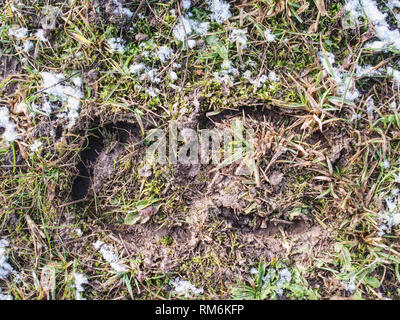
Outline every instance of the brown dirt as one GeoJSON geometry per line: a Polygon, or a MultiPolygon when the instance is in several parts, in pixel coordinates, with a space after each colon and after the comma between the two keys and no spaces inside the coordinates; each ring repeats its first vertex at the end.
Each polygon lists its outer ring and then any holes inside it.
{"type": "MultiPolygon", "coordinates": [[[[120,15],[116,13],[117,6],[113,0],[93,0],[89,13],[89,21],[98,25],[107,25],[111,23],[117,24],[121,27],[123,27],[129,23],[130,19],[126,17],[120,15]]],[[[118,0],[124,8],[130,8],[127,4],[128,1],[122,0],[118,0]]]]}
{"type": "MultiPolygon", "coordinates": [[[[299,265],[310,266],[316,258],[330,246],[330,230],[322,228],[311,216],[300,213],[293,217],[289,214],[291,210],[307,200],[306,194],[295,194],[296,200],[285,199],[284,193],[288,190],[296,177],[290,174],[291,168],[274,164],[268,173],[269,185],[255,186],[251,188],[245,183],[246,178],[232,174],[232,168],[224,168],[217,172],[209,173],[213,166],[176,165],[172,169],[173,176],[162,195],[166,197],[177,192],[181,198],[181,204],[188,210],[165,209],[149,210],[150,219],[144,224],[125,226],[118,223],[107,223],[116,237],[120,239],[131,254],[142,258],[141,274],[178,272],[185,261],[189,261],[197,256],[218,257],[224,264],[219,266],[211,276],[218,284],[222,279],[226,285],[236,282],[245,265],[260,258],[271,259],[290,258],[299,265]],[[263,200],[257,197],[268,189],[263,200]],[[255,205],[251,211],[247,211],[251,204],[255,205]],[[237,243],[241,245],[236,247],[232,244],[237,243]]],[[[114,125],[110,124],[89,131],[87,146],[80,154],[79,175],[75,179],[73,188],[75,199],[89,198],[123,176],[113,179],[119,170],[120,160],[127,155],[126,147],[133,143],[137,134],[136,127],[131,124],[120,122],[114,125]]],[[[326,134],[318,137],[316,145],[324,151],[335,162],[340,161],[344,149],[347,153],[345,139],[340,136],[326,134]],[[334,143],[343,147],[336,149],[331,148],[334,143]]],[[[216,119],[206,120],[196,113],[178,118],[179,128],[197,128],[201,125],[209,127],[216,123],[216,119]]],[[[282,120],[276,112],[264,109],[262,118],[257,110],[250,115],[267,122],[273,130],[282,120]]],[[[233,120],[242,110],[225,112],[217,119],[220,124],[233,120]]],[[[147,168],[143,174],[146,178],[151,176],[151,168],[147,168]]],[[[275,151],[267,155],[272,158],[275,151]]],[[[125,176],[124,181],[130,178],[125,176]]]]}
{"type": "Polygon", "coordinates": [[[79,172],[73,183],[72,189],[73,199],[77,201],[86,197],[90,197],[97,192],[101,191],[104,184],[111,179],[118,168],[118,160],[126,153],[123,145],[127,143],[132,143],[137,141],[136,134],[136,126],[129,123],[118,122],[115,124],[110,123],[101,128],[91,130],[85,143],[83,150],[80,154],[80,160],[77,166],[79,172]],[[105,139],[108,137],[112,139],[109,140],[105,139]]]}

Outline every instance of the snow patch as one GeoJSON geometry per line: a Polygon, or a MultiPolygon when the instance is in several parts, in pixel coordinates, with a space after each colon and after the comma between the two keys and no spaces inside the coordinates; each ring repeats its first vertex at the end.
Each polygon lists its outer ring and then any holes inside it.
{"type": "Polygon", "coordinates": [[[199,22],[193,19],[192,19],[187,15],[184,17],[180,18],[178,24],[174,27],[173,32],[174,37],[178,40],[184,42],[185,38],[192,34],[201,35],[205,34],[208,30],[210,25],[209,22],[199,22]]]}
{"type": "Polygon", "coordinates": [[[275,40],[275,36],[270,29],[266,29],[264,32],[264,36],[267,42],[274,42],[275,40]]]}
{"type": "Polygon", "coordinates": [[[86,299],[82,297],[82,294],[85,290],[84,285],[88,284],[89,283],[87,278],[85,275],[78,273],[74,273],[75,286],[76,292],[76,300],[86,300],[86,299]]]}
{"type": "Polygon", "coordinates": [[[30,150],[33,152],[37,152],[39,151],[41,146],[42,146],[42,142],[38,140],[37,140],[31,145],[30,146],[30,150]]]}
{"type": "Polygon", "coordinates": [[[276,292],[279,296],[282,296],[283,292],[283,291],[282,287],[286,284],[290,282],[292,277],[291,272],[286,268],[279,270],[279,275],[280,277],[277,283],[276,284],[277,287],[276,292]]]}
{"type": "Polygon", "coordinates": [[[28,37],[28,29],[23,27],[15,26],[14,26],[9,29],[8,34],[10,37],[14,37],[19,40],[23,39],[24,38],[28,37]]]}
{"type": "Polygon", "coordinates": [[[111,39],[107,39],[106,41],[110,48],[112,52],[116,52],[120,54],[123,54],[125,50],[125,42],[123,39],[119,38],[109,38],[111,39]]]}
{"type": "Polygon", "coordinates": [[[102,241],[99,240],[92,244],[98,252],[99,251],[102,255],[105,260],[109,263],[115,272],[120,273],[127,272],[128,268],[122,264],[121,264],[118,256],[114,250],[113,247],[106,244],[102,241]]]}
{"type": "Polygon", "coordinates": [[[163,64],[169,60],[174,53],[174,51],[170,48],[164,45],[165,46],[162,46],[158,49],[157,54],[158,57],[163,64]]]}
{"type": "Polygon", "coordinates": [[[207,0],[211,13],[210,17],[212,21],[214,21],[220,24],[232,17],[232,15],[230,11],[230,4],[222,0],[207,0]]]}
{"type": "Polygon", "coordinates": [[[240,44],[243,49],[246,49],[248,40],[247,37],[247,30],[239,29],[233,29],[229,37],[229,42],[233,43],[237,43],[240,44]]]}
{"type": "Polygon", "coordinates": [[[182,5],[183,9],[187,9],[186,10],[190,9],[191,5],[191,0],[182,0],[182,5]]]}
{"type": "Polygon", "coordinates": [[[0,300],[13,300],[13,296],[9,294],[4,294],[3,295],[2,290],[0,287],[0,300]]]}
{"type": "Polygon", "coordinates": [[[7,107],[0,107],[0,128],[6,129],[4,130],[3,136],[4,140],[8,143],[13,141],[19,138],[19,136],[16,131],[16,124],[11,121],[10,120],[10,116],[9,111],[7,107]]]}
{"type": "Polygon", "coordinates": [[[40,41],[44,42],[48,41],[48,40],[45,35],[45,30],[43,29],[39,29],[35,34],[35,35],[40,41]]]}
{"type": "Polygon", "coordinates": [[[122,15],[132,19],[133,13],[132,11],[128,9],[123,7],[121,3],[117,0],[113,0],[113,2],[116,7],[115,11],[114,9],[114,14],[117,15],[121,16],[122,15]]]}
{"type": "Polygon", "coordinates": [[[378,226],[379,230],[378,235],[383,236],[391,232],[392,228],[400,225],[400,215],[398,199],[399,191],[398,189],[394,189],[389,196],[384,199],[385,205],[386,203],[387,210],[383,211],[379,217],[378,216],[378,221],[379,225],[378,226]]]}
{"type": "Polygon", "coordinates": [[[171,280],[170,283],[174,288],[174,292],[179,295],[183,295],[187,298],[191,297],[193,295],[198,295],[203,293],[203,289],[201,288],[197,288],[189,282],[189,281],[178,278],[174,279],[176,280],[171,280]]]}
{"type": "MultiPolygon", "coordinates": [[[[367,43],[365,47],[380,50],[387,50],[391,48],[398,50],[400,50],[400,33],[398,29],[391,30],[389,23],[387,22],[388,14],[380,11],[375,0],[348,0],[344,7],[345,11],[355,24],[360,24],[360,18],[366,18],[373,26],[370,31],[380,40],[367,43]]],[[[399,6],[399,2],[395,0],[390,0],[387,4],[391,10],[399,6]]],[[[399,18],[397,14],[395,18],[399,18]]]]}
{"type": "Polygon", "coordinates": [[[323,67],[331,76],[338,85],[337,90],[340,97],[352,102],[359,99],[360,93],[355,87],[355,83],[354,79],[349,72],[348,72],[341,66],[335,68],[333,65],[335,62],[335,57],[332,53],[328,52],[324,52],[320,51],[318,55],[321,63],[323,67]]]}
{"type": "MultiPolygon", "coordinates": [[[[80,77],[76,77],[70,80],[72,85],[64,85],[66,79],[64,75],[59,73],[41,72],[43,91],[49,95],[55,97],[60,100],[66,103],[67,110],[57,116],[60,118],[68,118],[69,121],[68,128],[71,128],[76,122],[77,117],[78,119],[81,100],[83,96],[81,89],[82,80],[80,77]]],[[[56,109],[59,107],[48,100],[42,104],[42,110],[49,115],[56,109]]]]}

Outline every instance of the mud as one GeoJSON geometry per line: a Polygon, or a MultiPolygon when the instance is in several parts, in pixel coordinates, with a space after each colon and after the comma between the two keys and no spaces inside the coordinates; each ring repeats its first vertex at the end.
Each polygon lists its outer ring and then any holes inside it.
{"type": "MultiPolygon", "coordinates": [[[[106,26],[111,23],[117,24],[122,28],[128,25],[131,20],[127,17],[118,13],[118,7],[115,2],[116,1],[110,0],[94,0],[91,5],[89,13],[89,20],[90,22],[100,26],[106,26]]],[[[121,7],[129,9],[133,12],[135,12],[135,10],[129,7],[128,1],[123,0],[119,0],[119,3],[123,6],[121,7]]]]}
{"type": "MultiPolygon", "coordinates": [[[[300,265],[309,266],[322,250],[329,246],[329,230],[325,230],[308,215],[301,213],[291,217],[290,210],[306,201],[306,195],[296,194],[298,202],[285,199],[284,193],[295,177],[289,176],[287,168],[272,163],[265,185],[250,187],[245,183],[247,178],[233,174],[231,168],[224,168],[216,172],[210,172],[215,166],[211,165],[176,165],[172,167],[172,176],[161,195],[166,198],[177,191],[181,199],[182,210],[172,208],[167,212],[163,206],[150,214],[145,223],[129,226],[122,225],[115,222],[107,223],[116,237],[121,240],[130,253],[141,258],[143,274],[178,272],[184,262],[199,256],[214,256],[224,261],[224,265],[219,265],[218,274],[212,274],[216,281],[224,280],[227,284],[236,282],[243,266],[260,258],[269,260],[289,257],[300,265]],[[264,199],[260,196],[264,191],[264,199]],[[234,243],[240,244],[237,248],[234,243]]],[[[88,130],[86,148],[80,153],[79,174],[75,179],[73,189],[76,199],[90,198],[101,190],[108,183],[112,182],[122,158],[126,156],[126,147],[137,141],[137,129],[133,124],[120,122],[114,125],[109,124],[102,127],[88,130]]],[[[180,129],[188,128],[211,127],[218,124],[227,125],[237,117],[245,115],[256,119],[248,125],[257,124],[257,120],[267,121],[272,131],[283,122],[283,116],[267,108],[248,109],[224,111],[221,115],[208,116],[202,115],[196,110],[192,115],[179,117],[178,124],[180,129]]],[[[323,141],[326,154],[330,153],[330,139],[337,143],[338,139],[315,134],[312,138],[323,141]]],[[[139,172],[139,177],[152,179],[153,175],[151,167],[143,167],[139,172]]],[[[332,160],[339,162],[346,144],[344,143],[335,156],[332,152],[332,160]]],[[[277,151],[272,150],[265,155],[270,159],[277,151]]]]}
{"type": "Polygon", "coordinates": [[[72,190],[73,200],[80,200],[86,197],[90,197],[101,190],[105,182],[111,179],[118,165],[118,160],[125,152],[124,144],[137,142],[136,134],[137,130],[136,125],[128,123],[118,122],[115,124],[110,123],[101,128],[95,128],[92,130],[88,130],[86,141],[79,156],[80,160],[77,166],[79,173],[73,181],[72,190]]]}
{"type": "Polygon", "coordinates": [[[17,76],[21,69],[21,65],[18,59],[14,57],[3,54],[0,49],[0,83],[9,78],[11,81],[7,81],[6,85],[1,87],[0,92],[1,93],[7,96],[12,96],[17,89],[18,85],[17,81],[12,81],[12,77],[17,76]]]}

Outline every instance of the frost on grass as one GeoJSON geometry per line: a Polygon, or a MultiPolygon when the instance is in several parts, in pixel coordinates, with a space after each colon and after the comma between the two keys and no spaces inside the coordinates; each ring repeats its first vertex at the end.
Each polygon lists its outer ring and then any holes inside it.
{"type": "Polygon", "coordinates": [[[15,140],[19,137],[16,131],[16,124],[11,121],[9,111],[7,107],[0,107],[0,128],[4,128],[4,132],[2,135],[3,139],[5,140],[7,144],[15,140]]]}
{"type": "Polygon", "coordinates": [[[84,285],[88,284],[88,280],[86,276],[82,274],[78,273],[74,273],[75,286],[76,292],[76,300],[86,300],[86,299],[82,297],[82,294],[85,290],[84,285]]]}
{"type": "Polygon", "coordinates": [[[387,209],[383,211],[379,217],[378,216],[378,221],[379,225],[378,226],[379,230],[378,235],[383,236],[390,233],[392,230],[392,228],[400,225],[400,215],[398,199],[399,191],[398,189],[394,189],[391,193],[391,195],[386,197],[384,200],[387,209]]]}
{"type": "Polygon", "coordinates": [[[174,292],[178,295],[183,295],[187,298],[189,298],[194,295],[199,295],[203,293],[203,289],[201,288],[197,288],[189,282],[189,281],[178,278],[174,279],[176,280],[171,280],[170,283],[174,288],[174,292]]]}
{"type": "Polygon", "coordinates": [[[120,273],[127,272],[128,268],[122,264],[121,264],[118,256],[112,247],[99,240],[92,244],[98,252],[99,251],[102,255],[105,260],[109,263],[115,272],[120,273]]]}
{"type": "MultiPolygon", "coordinates": [[[[59,73],[41,72],[40,74],[43,80],[42,85],[46,94],[55,99],[63,102],[67,105],[64,111],[58,114],[58,118],[67,118],[69,122],[68,129],[75,125],[76,120],[79,116],[79,112],[81,101],[80,101],[83,97],[81,89],[82,81],[80,77],[71,78],[70,85],[64,84],[66,79],[64,75],[59,73]]],[[[47,99],[42,106],[42,111],[49,115],[55,110],[60,108],[58,105],[52,102],[52,99],[47,99]]]]}

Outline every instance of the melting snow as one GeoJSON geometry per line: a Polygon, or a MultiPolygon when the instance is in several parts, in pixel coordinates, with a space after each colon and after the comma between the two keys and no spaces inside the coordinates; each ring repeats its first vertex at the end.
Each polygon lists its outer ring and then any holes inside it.
{"type": "Polygon", "coordinates": [[[76,294],[76,299],[79,300],[87,300],[80,295],[85,291],[84,285],[87,284],[88,284],[88,280],[86,276],[82,274],[78,273],[74,273],[75,284],[76,294]]]}
{"type": "Polygon", "coordinates": [[[0,278],[1,280],[5,280],[10,274],[14,272],[14,270],[12,266],[8,263],[7,249],[9,246],[9,241],[6,239],[1,239],[0,242],[0,278]]]}
{"type": "Polygon", "coordinates": [[[270,29],[266,29],[264,32],[264,36],[267,42],[274,42],[275,40],[275,35],[273,34],[272,33],[270,29]]]}
{"type": "Polygon", "coordinates": [[[123,15],[129,18],[131,18],[133,16],[133,12],[132,11],[128,9],[123,7],[121,3],[117,0],[113,0],[113,2],[116,7],[115,11],[114,9],[114,14],[119,15],[123,15]]]}
{"type": "Polygon", "coordinates": [[[279,82],[280,80],[279,75],[278,77],[274,71],[270,71],[268,75],[268,77],[269,81],[274,82],[279,82]]]}
{"type": "Polygon", "coordinates": [[[13,300],[13,296],[8,294],[2,294],[2,290],[0,287],[0,300],[13,300]]]}
{"type": "MultiPolygon", "coordinates": [[[[375,0],[347,0],[347,3],[344,8],[348,15],[353,19],[357,25],[360,17],[366,17],[370,21],[373,26],[372,31],[379,40],[368,43],[366,47],[377,49],[386,49],[393,47],[398,50],[400,50],[400,33],[398,29],[391,30],[388,21],[387,23],[388,14],[380,11],[375,0]]],[[[391,0],[387,4],[392,11],[394,7],[400,7],[399,1],[395,0],[391,0]]]]}
{"type": "Polygon", "coordinates": [[[171,81],[176,81],[178,78],[177,74],[176,73],[176,72],[171,70],[169,73],[169,74],[171,81]]]}
{"type": "Polygon", "coordinates": [[[279,270],[279,275],[280,277],[276,285],[278,288],[276,291],[277,294],[281,296],[283,293],[282,286],[290,282],[292,277],[291,272],[286,268],[279,270]]]}
{"type": "Polygon", "coordinates": [[[15,140],[19,137],[16,131],[16,127],[17,127],[14,123],[10,121],[10,117],[8,108],[6,107],[0,107],[0,128],[4,128],[5,130],[3,134],[3,138],[7,143],[11,142],[15,140]]]}
{"type": "Polygon", "coordinates": [[[206,0],[209,5],[211,13],[211,17],[210,15],[211,20],[217,22],[218,24],[222,24],[225,21],[229,19],[232,15],[230,11],[230,4],[222,0],[206,0]]]}
{"type": "Polygon", "coordinates": [[[121,54],[123,54],[125,50],[125,45],[124,47],[125,42],[123,39],[119,38],[109,38],[111,39],[107,39],[106,41],[112,51],[113,52],[117,52],[121,54]]]}
{"type": "Polygon", "coordinates": [[[203,293],[203,289],[201,288],[197,288],[188,281],[177,278],[175,280],[171,280],[170,283],[174,288],[174,292],[177,294],[183,295],[187,298],[191,297],[191,295],[198,295],[203,293]]]}
{"type": "Polygon", "coordinates": [[[355,87],[355,83],[353,78],[350,73],[344,70],[341,66],[338,68],[332,67],[335,62],[335,56],[331,53],[327,51],[324,55],[323,51],[319,52],[319,57],[322,65],[326,71],[330,74],[337,84],[338,86],[337,90],[341,97],[345,96],[345,100],[354,101],[358,99],[360,95],[359,91],[355,87]]]}
{"type": "Polygon", "coordinates": [[[8,32],[9,36],[12,36],[19,40],[20,40],[28,36],[28,31],[26,28],[22,27],[15,26],[11,28],[10,28],[8,32]]]}
{"type": "Polygon", "coordinates": [[[172,49],[164,45],[159,48],[157,52],[157,55],[161,62],[164,63],[168,61],[174,53],[172,49]]]}
{"type": "Polygon", "coordinates": [[[190,9],[191,5],[191,0],[182,0],[182,7],[187,10],[190,9]]]}
{"type": "Polygon", "coordinates": [[[379,226],[379,230],[378,235],[383,236],[390,233],[392,228],[400,225],[400,214],[398,200],[398,196],[399,190],[395,188],[392,192],[391,196],[386,197],[384,200],[386,204],[387,210],[381,213],[380,217],[378,218],[379,226]]]}
{"type": "Polygon", "coordinates": [[[35,35],[39,40],[45,42],[49,40],[46,38],[44,29],[39,29],[35,34],[35,35]]]}
{"type": "Polygon", "coordinates": [[[142,72],[144,69],[145,71],[145,65],[142,63],[137,63],[139,64],[135,64],[131,65],[129,69],[130,73],[134,74],[138,74],[142,72]]]}
{"type": "Polygon", "coordinates": [[[118,255],[117,255],[112,247],[99,240],[92,244],[95,248],[97,250],[101,253],[103,257],[111,266],[117,273],[127,272],[128,268],[122,264],[120,262],[118,255]]]}
{"type": "Polygon", "coordinates": [[[248,43],[247,34],[247,30],[237,29],[233,29],[229,37],[229,42],[234,43],[239,43],[243,49],[247,48],[247,41],[248,43]]]}
{"type": "Polygon", "coordinates": [[[174,37],[178,40],[183,42],[187,36],[188,36],[194,33],[197,35],[202,35],[206,33],[208,31],[209,27],[209,22],[199,22],[190,18],[187,14],[185,17],[180,18],[178,24],[174,27],[173,32],[174,37]]]}
{"type": "Polygon", "coordinates": [[[392,67],[388,67],[387,70],[388,75],[393,77],[393,80],[397,88],[400,88],[400,71],[398,70],[393,69],[392,67]]]}
{"type": "Polygon", "coordinates": [[[33,152],[37,152],[39,151],[41,146],[42,146],[42,142],[38,140],[37,140],[30,146],[30,150],[33,152]]]}
{"type": "MultiPolygon", "coordinates": [[[[71,128],[75,123],[79,115],[78,111],[80,107],[80,100],[83,96],[81,88],[82,81],[80,77],[74,77],[71,81],[74,86],[65,85],[63,84],[65,79],[64,75],[58,73],[42,72],[40,74],[42,77],[43,81],[42,85],[44,89],[44,92],[55,97],[56,97],[62,101],[66,102],[68,111],[60,114],[59,117],[62,118],[68,117],[69,121],[68,127],[71,128]]],[[[59,107],[49,101],[47,101],[42,105],[42,110],[48,114],[49,114],[55,109],[59,107]]]]}
{"type": "Polygon", "coordinates": [[[78,237],[81,237],[83,233],[81,229],[80,228],[76,228],[78,229],[75,229],[75,231],[78,237]]]}

